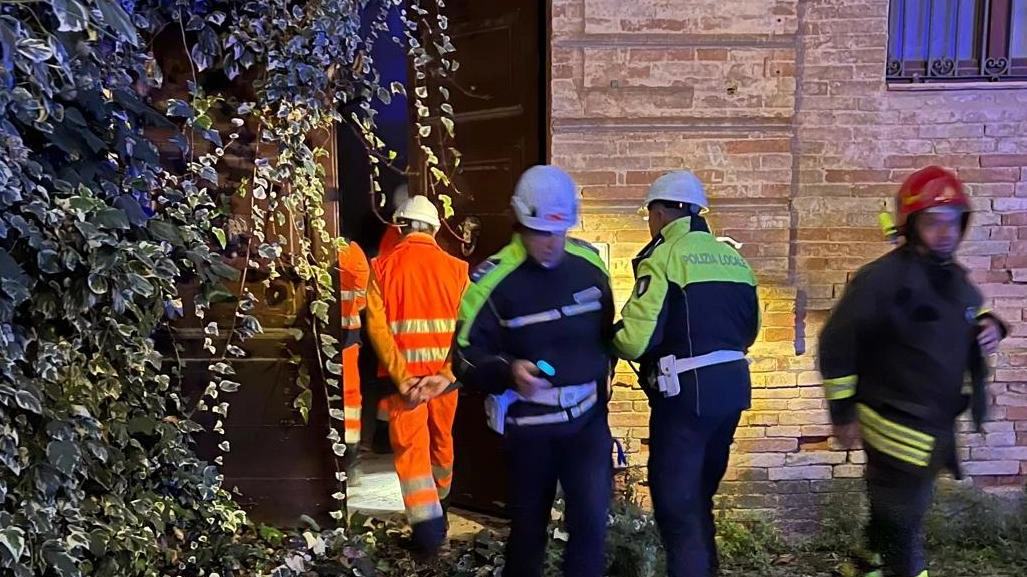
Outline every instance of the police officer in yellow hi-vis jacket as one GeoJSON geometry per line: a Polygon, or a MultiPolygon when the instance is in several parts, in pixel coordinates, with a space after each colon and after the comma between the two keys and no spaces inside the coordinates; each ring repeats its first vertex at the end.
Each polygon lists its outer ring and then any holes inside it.
{"type": "Polygon", "coordinates": [[[667,554],[668,577],[708,577],[718,571],[712,501],[727,467],[730,446],[742,411],[749,407],[751,383],[746,353],[757,337],[760,315],[754,273],[733,247],[713,237],[703,215],[709,208],[701,181],[690,172],[674,172],[658,178],[647,192],[644,208],[653,240],[632,261],[636,284],[625,306],[613,342],[621,358],[640,361],[639,380],[651,403],[649,481],[656,519],[667,554]]]}

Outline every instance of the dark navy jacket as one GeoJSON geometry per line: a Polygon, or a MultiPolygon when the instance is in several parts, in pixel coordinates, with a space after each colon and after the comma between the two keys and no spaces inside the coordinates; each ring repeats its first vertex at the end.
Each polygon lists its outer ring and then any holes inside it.
{"type": "MultiPolygon", "coordinates": [[[[608,398],[608,381],[613,364],[607,345],[611,337],[614,308],[609,276],[595,248],[577,239],[567,239],[565,256],[557,267],[547,270],[529,258],[519,236],[515,236],[511,243],[471,272],[472,284],[465,293],[460,309],[454,347],[454,372],[463,385],[491,394],[499,394],[514,386],[510,365],[513,360],[545,361],[555,369],[555,376],[547,377],[556,387],[596,382],[599,395],[597,406],[605,409],[608,398]]],[[[523,402],[513,404],[510,415],[516,417],[552,412],[554,408],[523,402]]]]}

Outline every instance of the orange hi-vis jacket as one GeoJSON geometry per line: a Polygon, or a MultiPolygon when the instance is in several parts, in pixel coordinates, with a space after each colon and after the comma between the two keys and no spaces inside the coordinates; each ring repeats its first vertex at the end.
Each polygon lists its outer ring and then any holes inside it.
{"type": "Polygon", "coordinates": [[[344,418],[344,443],[351,445],[359,444],[361,433],[361,415],[362,397],[360,389],[359,355],[360,331],[361,325],[360,314],[366,305],[366,294],[370,271],[369,264],[361,247],[356,242],[348,242],[338,248],[342,344],[342,383],[344,418]]]}
{"type": "Polygon", "coordinates": [[[398,226],[388,225],[379,243],[378,258],[382,258],[388,255],[399,243],[402,239],[398,226]]]}
{"type": "Polygon", "coordinates": [[[341,314],[342,342],[342,349],[358,343],[361,325],[360,312],[366,307],[366,295],[370,272],[370,267],[364,252],[357,243],[351,241],[338,248],[339,278],[341,314]]]}
{"type": "Polygon", "coordinates": [[[442,374],[454,382],[449,355],[460,300],[469,281],[467,264],[445,252],[430,234],[414,233],[407,236],[387,255],[372,259],[367,306],[367,332],[379,358],[380,376],[388,376],[398,386],[410,378],[442,374]]]}

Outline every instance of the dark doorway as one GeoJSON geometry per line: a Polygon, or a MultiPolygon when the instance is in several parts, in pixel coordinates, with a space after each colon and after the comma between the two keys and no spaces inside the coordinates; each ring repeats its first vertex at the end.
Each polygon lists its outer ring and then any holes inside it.
{"type": "MultiPolygon", "coordinates": [[[[473,243],[463,243],[453,232],[441,231],[438,240],[448,251],[469,261],[472,268],[505,245],[511,236],[513,222],[509,204],[517,178],[526,168],[546,161],[548,70],[548,3],[540,0],[450,0],[444,9],[460,66],[447,86],[456,116],[456,145],[463,158],[454,180],[462,194],[453,198],[454,216],[448,221],[452,231],[461,231],[465,222],[473,222],[478,232],[473,243]]],[[[485,427],[484,396],[462,390],[455,427],[456,459],[452,499],[455,506],[490,513],[501,513],[506,497],[505,467],[498,436],[485,427]]],[[[341,218],[343,234],[356,238],[365,247],[375,247],[384,228],[371,212],[366,163],[346,165],[347,148],[359,143],[342,134],[340,145],[341,218]]],[[[417,148],[410,148],[409,186],[415,194],[423,185],[417,148]]]]}
{"type": "MultiPolygon", "coordinates": [[[[475,218],[480,222],[480,232],[473,247],[460,246],[459,253],[474,266],[507,244],[512,232],[511,196],[517,179],[526,168],[546,161],[546,118],[548,59],[546,48],[548,3],[535,0],[509,0],[502,2],[460,0],[447,3],[449,21],[460,64],[450,90],[457,117],[456,139],[463,158],[456,180],[463,194],[454,200],[456,230],[464,219],[475,218]]],[[[483,512],[500,513],[506,500],[506,474],[499,436],[486,427],[483,395],[462,390],[454,431],[456,458],[452,498],[454,505],[483,512]]]]}

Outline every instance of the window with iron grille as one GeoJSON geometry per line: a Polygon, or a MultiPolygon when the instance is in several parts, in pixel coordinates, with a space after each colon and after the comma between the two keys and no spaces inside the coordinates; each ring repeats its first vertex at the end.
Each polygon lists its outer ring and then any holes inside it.
{"type": "Polygon", "coordinates": [[[890,0],[888,55],[886,76],[889,83],[984,81],[1027,81],[1027,0],[890,0]]]}

